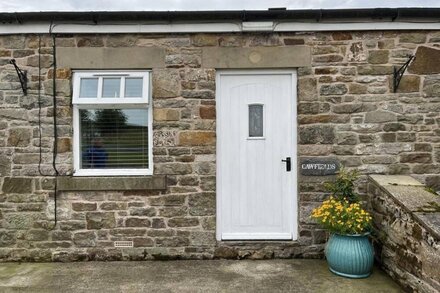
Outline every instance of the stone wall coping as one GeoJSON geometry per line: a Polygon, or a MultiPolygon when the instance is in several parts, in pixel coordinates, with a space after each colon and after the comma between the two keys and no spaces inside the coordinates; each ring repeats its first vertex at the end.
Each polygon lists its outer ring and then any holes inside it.
{"type": "Polygon", "coordinates": [[[423,186],[425,185],[412,177],[405,175],[369,175],[370,178],[378,184],[382,186],[387,186],[391,185],[393,186],[398,185],[403,186],[401,185],[410,186],[423,186]]]}
{"type": "Polygon", "coordinates": [[[410,176],[402,175],[369,175],[370,181],[386,193],[400,206],[410,214],[424,227],[433,234],[435,238],[440,240],[440,196],[432,193],[425,190],[425,185],[410,176]]]}
{"type": "Polygon", "coordinates": [[[166,181],[166,176],[159,176],[155,175],[153,176],[144,176],[122,177],[81,177],[63,176],[57,177],[57,185],[59,191],[111,191],[144,190],[164,190],[167,188],[166,181]]]}

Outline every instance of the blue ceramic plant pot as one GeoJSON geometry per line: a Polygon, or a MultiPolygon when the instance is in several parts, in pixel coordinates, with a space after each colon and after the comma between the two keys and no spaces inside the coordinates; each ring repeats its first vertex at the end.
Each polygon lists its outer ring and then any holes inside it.
{"type": "Polygon", "coordinates": [[[371,273],[374,260],[374,252],[373,247],[368,238],[369,233],[359,235],[346,235],[332,234],[326,246],[325,252],[330,271],[338,275],[350,278],[367,278],[371,273]]]}

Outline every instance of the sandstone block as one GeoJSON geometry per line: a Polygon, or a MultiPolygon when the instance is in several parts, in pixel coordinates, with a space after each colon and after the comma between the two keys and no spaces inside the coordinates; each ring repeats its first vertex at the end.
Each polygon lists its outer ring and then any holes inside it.
{"type": "Polygon", "coordinates": [[[44,230],[30,230],[26,232],[25,236],[25,240],[30,241],[45,241],[49,239],[49,235],[48,231],[44,230]]]}
{"type": "Polygon", "coordinates": [[[151,227],[155,229],[162,229],[166,228],[165,220],[161,218],[155,218],[152,220],[152,224],[151,227]]]}
{"type": "Polygon", "coordinates": [[[358,74],[361,75],[388,75],[393,73],[393,66],[389,65],[361,65],[357,67],[358,74]]]}
{"type": "Polygon", "coordinates": [[[394,39],[383,39],[385,40],[380,40],[378,43],[378,48],[381,49],[393,49],[395,45],[395,43],[394,39]]]}
{"type": "Polygon", "coordinates": [[[383,128],[384,131],[388,132],[405,131],[406,129],[405,125],[401,123],[393,122],[391,123],[386,123],[383,128]]]}
{"type": "Polygon", "coordinates": [[[331,34],[333,35],[332,36],[333,40],[337,41],[348,40],[352,40],[352,34],[349,32],[335,32],[331,34]]]}
{"type": "Polygon", "coordinates": [[[315,78],[307,77],[302,78],[298,79],[298,95],[299,101],[313,101],[317,100],[318,95],[317,88],[317,82],[315,78]]]}
{"type": "Polygon", "coordinates": [[[201,106],[199,110],[199,112],[200,118],[205,119],[215,119],[216,117],[216,111],[215,106],[201,106]]]}
{"type": "Polygon", "coordinates": [[[132,217],[134,218],[127,218],[125,221],[125,226],[128,227],[150,227],[151,225],[151,223],[149,219],[141,218],[136,218],[132,217]]]}
{"type": "Polygon", "coordinates": [[[402,43],[425,43],[426,41],[426,33],[401,33],[399,37],[399,42],[402,43]]]}
{"type": "Polygon", "coordinates": [[[319,63],[332,63],[339,62],[343,61],[344,57],[340,55],[334,54],[329,54],[327,55],[323,55],[313,56],[313,61],[319,63]]]}
{"type": "Polygon", "coordinates": [[[100,209],[103,210],[123,210],[127,209],[127,203],[125,202],[105,202],[100,204],[100,209]]]}
{"type": "Polygon", "coordinates": [[[133,216],[142,216],[151,217],[156,216],[156,209],[152,207],[149,207],[145,208],[134,208],[130,209],[130,215],[133,216]]]}
{"type": "Polygon", "coordinates": [[[304,45],[305,42],[304,39],[289,38],[285,38],[287,39],[284,39],[284,44],[288,46],[297,45],[304,45]]]}
{"type": "Polygon", "coordinates": [[[32,136],[31,129],[27,128],[11,128],[10,130],[9,128],[8,138],[7,142],[8,146],[19,147],[24,147],[29,146],[30,142],[32,136]]]}
{"type": "Polygon", "coordinates": [[[184,204],[185,203],[186,195],[173,194],[171,195],[164,195],[157,197],[151,198],[150,197],[149,202],[151,206],[180,206],[184,204]]]}
{"type": "Polygon", "coordinates": [[[182,90],[182,94],[181,92],[182,97],[190,99],[214,99],[215,97],[214,91],[210,90],[182,90]]]}
{"type": "Polygon", "coordinates": [[[233,35],[235,36],[221,36],[219,39],[219,45],[223,47],[239,47],[244,45],[246,40],[242,37],[233,35]]]}
{"type": "Polygon", "coordinates": [[[6,247],[14,245],[16,242],[16,233],[13,231],[1,231],[0,234],[0,247],[6,247]]]}
{"type": "Polygon", "coordinates": [[[214,34],[197,34],[193,36],[191,40],[193,45],[196,46],[202,46],[200,47],[207,46],[217,46],[218,44],[218,36],[214,34]]]}
{"type": "Polygon", "coordinates": [[[417,50],[415,55],[416,57],[414,61],[412,62],[408,68],[408,72],[423,75],[436,74],[440,73],[440,50],[436,48],[427,47],[423,46],[419,46],[417,50]]]}
{"type": "Polygon", "coordinates": [[[370,50],[369,53],[368,62],[372,64],[384,64],[388,63],[389,53],[389,51],[387,50],[370,50]]]}
{"type": "Polygon", "coordinates": [[[431,97],[436,97],[440,96],[440,77],[436,75],[431,75],[433,76],[426,76],[423,85],[423,91],[426,96],[431,97]]]}
{"type": "Polygon", "coordinates": [[[166,217],[179,217],[187,215],[187,212],[188,208],[183,206],[181,207],[160,207],[159,210],[159,216],[166,217]]]}
{"type": "Polygon", "coordinates": [[[59,153],[63,153],[70,152],[71,150],[72,143],[71,138],[64,137],[66,138],[58,138],[57,147],[57,152],[59,153]]]}
{"type": "Polygon", "coordinates": [[[215,193],[201,193],[203,194],[198,194],[190,195],[188,199],[189,210],[189,214],[193,216],[210,216],[215,215],[216,207],[216,202],[215,193]]]}
{"type": "Polygon", "coordinates": [[[299,123],[300,125],[304,124],[325,123],[348,123],[350,119],[351,118],[347,115],[337,115],[327,114],[324,114],[320,115],[306,115],[308,116],[301,115],[299,118],[299,123]]]}
{"type": "Polygon", "coordinates": [[[337,139],[337,144],[342,145],[354,145],[358,143],[357,134],[353,133],[350,133],[338,132],[336,137],[337,139]]]}
{"type": "Polygon", "coordinates": [[[4,222],[3,227],[8,229],[19,230],[26,230],[31,228],[34,227],[35,222],[44,218],[44,215],[41,213],[37,213],[33,212],[31,213],[5,213],[3,216],[4,222]]]}
{"type": "Polygon", "coordinates": [[[26,43],[26,39],[24,35],[8,35],[10,36],[5,36],[3,39],[2,47],[6,48],[7,49],[25,49],[26,43]]]}
{"type": "Polygon", "coordinates": [[[365,123],[380,123],[397,121],[396,114],[395,114],[391,112],[381,111],[377,111],[373,112],[367,112],[365,116],[365,123]]]}
{"type": "Polygon", "coordinates": [[[315,126],[304,126],[300,127],[299,132],[299,144],[314,144],[318,143],[325,144],[333,144],[335,139],[335,134],[333,126],[321,125],[315,126]]]}
{"type": "Polygon", "coordinates": [[[412,142],[416,141],[416,133],[400,132],[398,132],[396,137],[398,142],[412,142]]]}
{"type": "Polygon", "coordinates": [[[180,113],[178,110],[174,109],[154,109],[154,113],[153,114],[154,120],[159,121],[176,121],[180,119],[180,113]]]}
{"type": "Polygon", "coordinates": [[[72,209],[75,211],[94,211],[97,209],[97,205],[96,203],[78,202],[73,202],[72,205],[72,209]]]}
{"type": "Polygon", "coordinates": [[[347,57],[348,61],[353,62],[365,62],[367,58],[365,52],[364,46],[362,42],[355,42],[353,43],[352,43],[347,53],[347,57]]]}
{"type": "Polygon", "coordinates": [[[72,232],[66,231],[53,231],[51,234],[51,239],[54,241],[64,241],[62,240],[68,241],[72,240],[72,232]]]}
{"type": "Polygon", "coordinates": [[[215,258],[230,259],[237,259],[238,257],[238,252],[235,248],[231,247],[222,246],[215,249],[214,256],[215,258]]]}
{"type": "MultiPolygon", "coordinates": [[[[72,71],[69,69],[63,68],[59,68],[61,69],[57,69],[56,74],[56,79],[70,79],[72,74],[72,71]]],[[[53,77],[53,69],[49,69],[47,74],[47,78],[52,79],[53,77]]]]}
{"type": "Polygon", "coordinates": [[[184,146],[204,146],[215,145],[215,132],[209,131],[183,131],[179,133],[179,145],[184,146]]]}
{"type": "Polygon", "coordinates": [[[354,83],[350,83],[349,86],[349,93],[352,94],[366,94],[367,92],[367,86],[360,84],[354,83]]]}
{"type": "Polygon", "coordinates": [[[79,247],[92,247],[96,246],[96,236],[94,232],[93,231],[89,231],[87,232],[79,232],[74,234],[73,238],[73,242],[79,247]]]}
{"type": "Polygon", "coordinates": [[[9,177],[7,177],[5,178],[4,179],[2,189],[4,193],[31,193],[33,188],[33,182],[32,178],[9,177]]]}
{"type": "Polygon", "coordinates": [[[405,153],[400,155],[400,162],[403,163],[432,163],[432,155],[429,153],[405,153]]]}
{"type": "Polygon", "coordinates": [[[187,163],[161,163],[159,164],[155,164],[155,174],[166,174],[164,175],[178,174],[182,175],[186,174],[190,174],[193,170],[191,164],[187,163]]]}
{"type": "Polygon", "coordinates": [[[426,185],[434,189],[435,190],[440,191],[440,175],[428,175],[426,178],[426,185]]]}
{"type": "Polygon", "coordinates": [[[188,246],[189,244],[189,239],[186,237],[165,237],[161,238],[157,238],[156,241],[156,245],[159,247],[179,247],[188,246]]]}
{"type": "Polygon", "coordinates": [[[110,235],[116,236],[119,237],[129,237],[144,236],[146,232],[146,229],[142,229],[136,228],[137,229],[131,228],[118,228],[110,230],[110,235]]]}
{"type": "Polygon", "coordinates": [[[150,247],[154,246],[154,240],[150,238],[142,237],[143,238],[137,237],[132,239],[134,248],[135,247],[150,247]]]}
{"type": "Polygon", "coordinates": [[[402,93],[419,92],[420,90],[420,77],[416,75],[404,75],[401,80],[401,81],[397,90],[397,92],[402,93]]]}
{"type": "Polygon", "coordinates": [[[325,96],[332,95],[342,95],[347,93],[348,91],[347,86],[344,84],[331,84],[329,85],[322,85],[320,89],[320,94],[325,96]]]}
{"type": "Polygon", "coordinates": [[[88,229],[108,229],[113,228],[117,225],[116,224],[114,213],[110,212],[90,212],[86,214],[87,228],[88,229]]]}
{"type": "Polygon", "coordinates": [[[198,226],[199,224],[199,222],[198,218],[180,217],[175,217],[177,218],[172,218],[168,220],[168,226],[171,227],[189,227],[198,226]]]}
{"type": "Polygon", "coordinates": [[[351,113],[355,113],[372,111],[376,110],[377,106],[373,104],[359,103],[343,103],[345,104],[340,104],[334,105],[332,109],[334,113],[343,114],[347,113],[347,114],[351,113]]]}
{"type": "Polygon", "coordinates": [[[165,70],[153,70],[153,79],[152,83],[153,91],[153,98],[169,98],[178,97],[180,90],[180,78],[178,72],[174,70],[167,69],[165,70]]]}

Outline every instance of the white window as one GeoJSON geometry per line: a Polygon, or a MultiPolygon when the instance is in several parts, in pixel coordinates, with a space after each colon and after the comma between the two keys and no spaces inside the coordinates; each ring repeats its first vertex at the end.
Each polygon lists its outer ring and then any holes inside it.
{"type": "Polygon", "coordinates": [[[74,160],[74,176],[83,176],[151,175],[153,170],[152,161],[152,120],[150,100],[151,94],[150,83],[150,72],[146,71],[75,71],[73,77],[73,96],[74,160]]]}

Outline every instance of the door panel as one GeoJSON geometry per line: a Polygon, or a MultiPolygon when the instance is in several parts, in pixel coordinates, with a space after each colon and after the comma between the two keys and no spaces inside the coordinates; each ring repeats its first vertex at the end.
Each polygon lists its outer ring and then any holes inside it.
{"type": "Polygon", "coordinates": [[[276,72],[272,73],[260,72],[220,72],[217,78],[217,146],[218,158],[217,162],[218,224],[218,238],[223,240],[234,239],[293,239],[296,235],[297,216],[296,211],[296,146],[295,81],[296,77],[294,72],[276,72]],[[286,172],[286,163],[281,161],[287,157],[292,157],[292,171],[286,172]]]}

